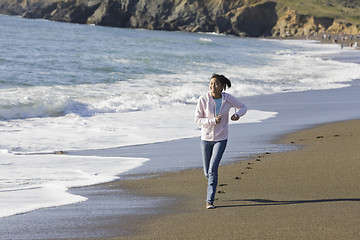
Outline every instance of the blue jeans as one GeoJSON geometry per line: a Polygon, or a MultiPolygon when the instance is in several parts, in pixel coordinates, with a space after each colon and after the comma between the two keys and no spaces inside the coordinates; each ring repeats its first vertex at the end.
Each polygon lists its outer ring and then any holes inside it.
{"type": "Polygon", "coordinates": [[[206,201],[211,204],[213,204],[215,196],[217,186],[218,182],[218,169],[219,165],[227,144],[227,140],[217,141],[207,141],[201,140],[201,146],[203,161],[203,165],[205,176],[207,177],[208,181],[207,193],[207,197],[206,201]]]}

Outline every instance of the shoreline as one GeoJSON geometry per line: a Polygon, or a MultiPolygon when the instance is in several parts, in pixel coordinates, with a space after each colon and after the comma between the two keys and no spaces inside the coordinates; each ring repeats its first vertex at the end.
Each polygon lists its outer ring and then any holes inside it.
{"type": "Polygon", "coordinates": [[[344,47],[348,47],[349,49],[356,50],[360,50],[360,34],[356,35],[338,33],[334,33],[322,32],[324,33],[319,33],[308,36],[304,35],[299,36],[277,37],[265,37],[265,39],[287,40],[312,40],[317,41],[323,44],[337,44],[343,49],[344,47]]]}
{"type": "Polygon", "coordinates": [[[175,203],[165,207],[165,213],[157,214],[144,219],[133,227],[138,230],[129,235],[103,239],[183,239],[336,239],[353,239],[360,237],[359,220],[360,209],[357,207],[360,201],[360,177],[358,173],[360,169],[360,151],[357,147],[360,142],[360,119],[325,124],[286,135],[278,142],[284,144],[297,144],[301,149],[292,151],[272,154],[262,154],[235,163],[219,166],[219,186],[215,201],[216,209],[212,210],[205,209],[206,180],[201,169],[195,169],[174,173],[164,173],[159,176],[141,180],[125,180],[106,184],[105,187],[125,189],[137,195],[156,197],[160,196],[177,199],[175,203]]]}
{"type": "MultiPolygon", "coordinates": [[[[128,233],[133,234],[138,232],[138,227],[144,225],[148,226],[147,223],[148,221],[161,218],[168,216],[168,212],[174,212],[177,214],[183,215],[184,209],[181,205],[181,201],[183,198],[179,194],[175,199],[179,198],[181,200],[176,200],[176,202],[170,206],[167,203],[167,197],[162,197],[158,198],[158,195],[152,193],[148,195],[148,192],[146,195],[138,194],[137,189],[134,193],[131,186],[127,189],[125,185],[121,186],[112,184],[123,182],[121,183],[126,184],[127,180],[120,180],[120,181],[103,185],[103,184],[95,186],[76,189],[72,189],[76,192],[80,191],[92,191],[97,192],[92,196],[96,197],[102,195],[107,196],[103,198],[99,198],[92,202],[90,201],[85,204],[87,206],[79,206],[83,204],[76,204],[72,206],[68,207],[60,207],[54,212],[60,212],[64,209],[70,212],[75,209],[79,208],[91,213],[98,211],[102,211],[96,208],[94,211],[95,204],[103,204],[103,203],[112,205],[110,208],[115,211],[118,211],[118,206],[114,207],[116,203],[122,204],[123,199],[118,196],[124,194],[123,187],[126,189],[125,194],[129,193],[132,196],[136,196],[136,201],[140,202],[135,204],[139,209],[140,214],[145,214],[143,215],[132,215],[126,216],[126,221],[120,221],[119,215],[114,217],[108,212],[95,216],[97,219],[91,218],[90,223],[96,221],[101,222],[101,226],[103,224],[104,229],[97,229],[97,227],[92,228],[91,226],[79,228],[79,230],[88,231],[90,232],[88,238],[98,237],[100,236],[95,234],[91,237],[91,232],[97,230],[95,231],[101,230],[108,231],[114,233],[119,232],[119,236],[123,234],[120,230],[116,230],[116,227],[121,227],[126,223],[125,233],[128,234],[128,233]],[[150,197],[149,201],[141,199],[142,197],[147,198],[147,196],[151,196],[150,197]],[[160,201],[158,206],[159,202],[154,203],[151,199],[153,198],[160,201]],[[164,200],[165,200],[164,207],[160,202],[164,200]],[[155,203],[155,210],[151,211],[150,209],[154,208],[155,203]],[[140,205],[144,203],[144,206],[140,205]],[[106,219],[104,224],[104,218],[106,219]],[[107,218],[110,216],[110,219],[107,218]]],[[[52,209],[40,210],[39,213],[30,213],[27,219],[36,218],[36,216],[43,216],[49,214],[54,214],[50,211],[55,209],[53,207],[52,209]]],[[[320,123],[310,121],[305,123],[300,126],[301,129],[311,127],[320,123]]],[[[199,194],[199,205],[195,204],[201,210],[205,210],[203,206],[203,201],[202,199],[203,195],[199,194]]],[[[176,172],[171,172],[164,174],[170,178],[173,178],[175,175],[182,174],[182,172],[176,172]]],[[[205,182],[205,180],[202,173],[200,174],[196,174],[199,178],[199,182],[201,181],[205,182]]],[[[318,93],[322,94],[322,92],[331,92],[336,93],[336,90],[327,90],[323,91],[315,91],[318,93]]],[[[81,221],[87,221],[89,216],[85,216],[80,214],[82,216],[81,221]]],[[[200,186],[197,193],[205,190],[204,185],[201,185],[201,190],[200,186]]],[[[290,95],[300,96],[303,94],[296,94],[290,93],[290,95]]],[[[249,201],[249,203],[241,204],[244,205],[248,205],[255,202],[249,201]]],[[[292,132],[293,131],[297,131],[300,129],[294,128],[296,129],[290,128],[292,132]]],[[[240,153],[238,151],[233,153],[233,155],[237,155],[240,153]]],[[[195,170],[185,170],[188,171],[200,171],[197,169],[195,170]]],[[[260,107],[265,101],[262,103],[257,103],[260,107]]],[[[233,137],[230,137],[231,141],[235,141],[233,137]]],[[[264,110],[268,107],[265,103],[264,110]]],[[[192,182],[188,182],[189,186],[191,186],[192,182]]],[[[267,127],[272,126],[271,124],[267,125],[265,124],[267,127]]],[[[242,129],[241,125],[236,127],[242,129]]],[[[161,186],[161,182],[156,186],[161,186]]],[[[186,209],[186,213],[191,210],[186,209]]],[[[155,182],[156,177],[152,178],[155,182]]],[[[269,122],[274,122],[274,120],[270,120],[269,122]]],[[[26,214],[19,217],[20,218],[23,216],[28,215],[26,214]]],[[[132,239],[133,235],[129,235],[132,239]]],[[[72,238],[71,235],[67,238],[72,238]]],[[[129,205],[134,204],[130,202],[129,205]]],[[[77,223],[74,225],[78,227],[77,223]]],[[[275,97],[269,97],[272,99],[275,97]]],[[[339,121],[336,118],[335,121],[339,121]]],[[[161,179],[165,179],[162,176],[161,179]]],[[[106,209],[107,212],[110,209],[106,209]]],[[[76,218],[75,221],[79,221],[76,218]]],[[[51,239],[49,238],[43,238],[46,239],[51,239]]],[[[192,181],[193,179],[188,180],[192,181]]],[[[343,91],[339,91],[343,93],[343,91]]],[[[265,156],[266,158],[269,156],[265,156]]],[[[139,193],[141,192],[139,189],[139,193]]],[[[325,110],[328,111],[329,109],[325,110]]],[[[257,163],[258,161],[254,162],[257,163]]],[[[172,200],[173,198],[169,199],[172,200]]],[[[187,198],[184,199],[188,200],[187,198]]]]}

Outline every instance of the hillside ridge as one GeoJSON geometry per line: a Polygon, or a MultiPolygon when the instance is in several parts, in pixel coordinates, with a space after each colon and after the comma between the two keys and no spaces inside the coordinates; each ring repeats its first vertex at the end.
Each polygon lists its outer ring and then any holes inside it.
{"type": "Polygon", "coordinates": [[[248,37],[274,36],[279,37],[304,36],[325,32],[332,33],[360,34],[360,2],[353,0],[320,0],[321,4],[314,5],[313,1],[307,0],[296,1],[284,0],[151,0],[0,0],[0,14],[15,15],[20,15],[26,18],[42,18],[57,21],[127,28],[138,28],[154,30],[182,31],[193,32],[211,32],[248,37]]]}

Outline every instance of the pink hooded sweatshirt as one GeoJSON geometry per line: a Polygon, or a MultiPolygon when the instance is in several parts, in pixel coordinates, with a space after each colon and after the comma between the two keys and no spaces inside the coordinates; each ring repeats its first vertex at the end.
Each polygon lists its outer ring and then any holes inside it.
{"type": "Polygon", "coordinates": [[[244,115],[247,111],[246,106],[234,97],[232,95],[222,92],[222,102],[220,110],[221,120],[219,124],[216,124],[215,119],[215,103],[210,92],[209,92],[199,98],[196,109],[195,118],[195,122],[201,126],[201,139],[207,141],[217,141],[226,140],[228,137],[228,132],[229,112],[232,107],[236,108],[238,110],[236,114],[240,117],[244,115]]]}

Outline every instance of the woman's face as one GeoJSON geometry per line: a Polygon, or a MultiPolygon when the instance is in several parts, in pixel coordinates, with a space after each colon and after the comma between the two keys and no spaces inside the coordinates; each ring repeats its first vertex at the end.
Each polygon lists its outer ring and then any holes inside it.
{"type": "Polygon", "coordinates": [[[212,78],[210,81],[210,87],[209,85],[210,90],[213,95],[217,95],[221,94],[222,91],[224,86],[221,83],[217,78],[212,78]]]}

